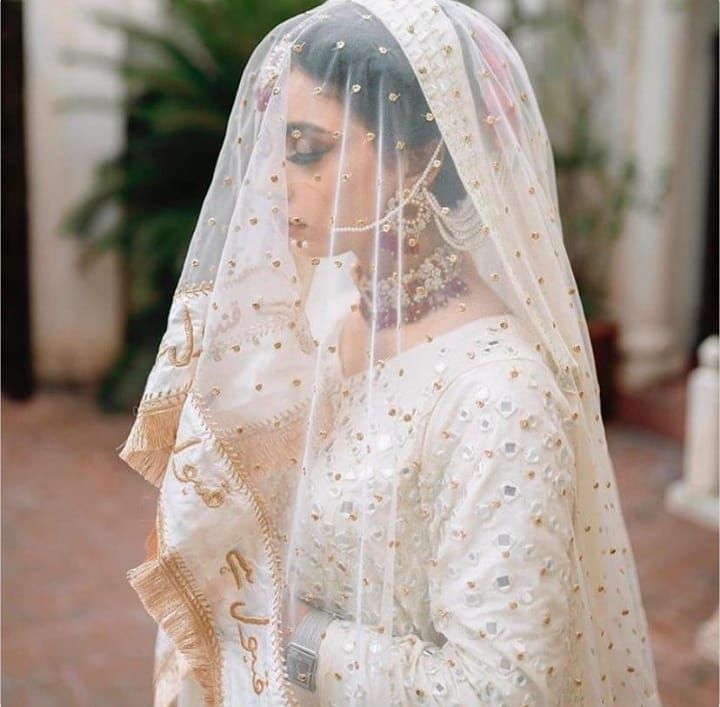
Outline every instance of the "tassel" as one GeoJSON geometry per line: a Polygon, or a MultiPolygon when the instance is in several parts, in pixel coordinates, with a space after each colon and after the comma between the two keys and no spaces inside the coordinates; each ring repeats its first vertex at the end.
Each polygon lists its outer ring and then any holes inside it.
{"type": "Polygon", "coordinates": [[[166,467],[175,442],[182,406],[178,405],[155,410],[151,409],[145,410],[140,409],[128,437],[119,453],[120,458],[152,484],[157,487],[161,485],[166,467]]]}
{"type": "Polygon", "coordinates": [[[300,419],[292,422],[283,427],[265,432],[249,438],[245,444],[237,445],[238,451],[238,456],[246,467],[252,469],[256,474],[263,471],[270,472],[278,468],[285,468],[294,464],[301,451],[301,441],[307,424],[305,419],[300,419]]]}
{"type": "Polygon", "coordinates": [[[218,696],[219,682],[220,650],[219,643],[211,622],[210,610],[190,587],[190,577],[177,553],[171,553],[160,560],[156,557],[128,571],[127,576],[129,582],[138,595],[146,610],[171,639],[188,664],[203,691],[205,707],[216,707],[221,703],[218,696]]]}

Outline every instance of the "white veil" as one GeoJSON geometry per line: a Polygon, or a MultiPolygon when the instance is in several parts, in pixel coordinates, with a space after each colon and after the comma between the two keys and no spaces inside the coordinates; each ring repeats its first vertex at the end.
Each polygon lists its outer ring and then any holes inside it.
{"type": "MultiPolygon", "coordinates": [[[[279,25],[260,42],[241,78],[218,161],[191,240],[158,355],[122,457],[159,489],[156,550],[128,577],[211,705],[292,704],[302,692],[290,683],[284,658],[289,628],[295,627],[297,596],[345,621],[350,633],[373,627],[372,661],[381,668],[399,641],[409,639],[398,618],[399,591],[394,571],[406,549],[396,533],[402,481],[401,455],[422,425],[414,420],[401,434],[382,372],[396,358],[407,376],[439,375],[422,369],[422,346],[452,334],[458,342],[474,323],[507,311],[562,394],[573,467],[572,536],[568,551],[567,668],[557,685],[553,704],[658,706],[654,669],[632,552],[623,519],[600,411],[597,377],[585,318],[563,242],[551,146],[525,67],[505,34],[484,15],[453,0],[330,0],[279,25]],[[313,538],[306,529],[314,517],[353,560],[341,584],[342,601],[307,573],[313,538]],[[328,516],[330,501],[318,501],[314,477],[321,470],[352,490],[359,504],[346,506],[357,530],[347,533],[328,516]],[[341,455],[349,430],[337,404],[352,402],[355,457],[341,455]]],[[[355,671],[351,636],[342,704],[455,704],[449,698],[420,694],[406,676],[402,697],[390,673],[355,671]]],[[[518,693],[493,692],[477,684],[477,704],[517,705],[548,693],[521,682],[522,664],[513,667],[518,693]]],[[[337,704],[314,692],[311,704],[337,704]]],[[[442,380],[431,394],[440,396],[450,381],[442,380]]]]}

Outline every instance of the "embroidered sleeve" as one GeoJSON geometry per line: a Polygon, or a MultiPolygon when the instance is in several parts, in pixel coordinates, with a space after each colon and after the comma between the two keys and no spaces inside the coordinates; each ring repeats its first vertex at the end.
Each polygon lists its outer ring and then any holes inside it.
{"type": "Polygon", "coordinates": [[[496,704],[549,706],[562,703],[572,647],[571,626],[574,463],[565,416],[569,408],[546,366],[533,359],[488,362],[457,377],[442,393],[430,417],[423,444],[423,470],[420,477],[421,499],[430,511],[428,533],[433,553],[426,572],[433,625],[447,640],[439,646],[413,634],[394,637],[390,656],[383,656],[383,671],[369,671],[372,632],[340,619],[330,623],[320,648],[318,670],[319,705],[350,704],[346,688],[350,671],[366,671],[357,682],[365,690],[358,704],[414,704],[464,705],[496,704]],[[348,666],[343,646],[351,639],[361,642],[360,659],[348,666]]]}

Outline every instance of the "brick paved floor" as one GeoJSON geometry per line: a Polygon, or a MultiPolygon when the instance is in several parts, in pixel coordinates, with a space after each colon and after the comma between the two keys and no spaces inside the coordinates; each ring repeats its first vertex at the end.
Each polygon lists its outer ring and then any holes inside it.
{"type": "MultiPolygon", "coordinates": [[[[143,707],[150,705],[154,627],[123,575],[143,559],[145,535],[153,516],[155,491],[117,458],[116,451],[130,426],[129,416],[100,416],[87,396],[48,391],[27,404],[3,401],[2,549],[3,553],[2,707],[64,707],[68,706],[143,707]]],[[[608,430],[627,522],[638,563],[665,707],[710,707],[718,704],[717,667],[694,656],[692,645],[696,627],[713,612],[717,601],[718,535],[666,514],[662,502],[665,486],[680,474],[681,450],[677,442],[613,424],[608,430]]]]}

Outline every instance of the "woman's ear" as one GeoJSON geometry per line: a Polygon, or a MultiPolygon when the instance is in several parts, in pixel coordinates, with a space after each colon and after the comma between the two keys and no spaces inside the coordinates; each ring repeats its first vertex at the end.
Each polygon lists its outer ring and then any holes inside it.
{"type": "MultiPolygon", "coordinates": [[[[422,175],[431,159],[438,145],[440,140],[436,140],[432,140],[424,145],[407,152],[406,163],[406,173],[405,180],[410,189],[422,175]]],[[[441,168],[430,166],[425,181],[425,186],[429,188],[432,184],[441,168]]],[[[446,158],[446,147],[444,144],[435,158],[441,162],[446,158]]]]}

